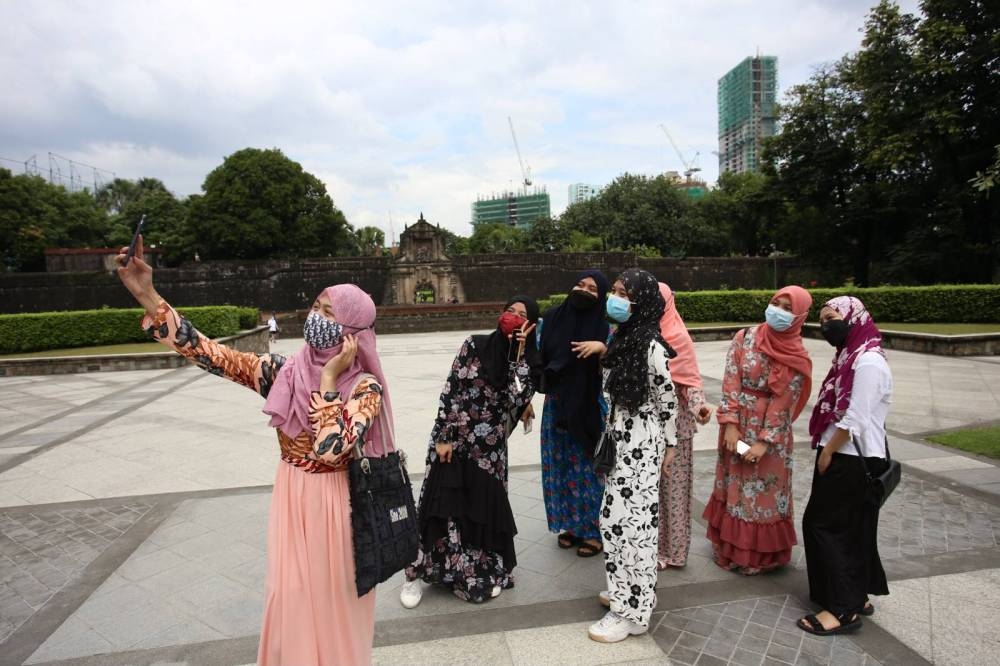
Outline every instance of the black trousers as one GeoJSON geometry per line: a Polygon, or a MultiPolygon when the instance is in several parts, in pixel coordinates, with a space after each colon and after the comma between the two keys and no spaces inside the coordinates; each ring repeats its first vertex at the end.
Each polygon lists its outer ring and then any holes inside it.
{"type": "MultiPolygon", "coordinates": [[[[867,596],[888,594],[887,582],[877,548],[878,509],[864,502],[866,478],[860,458],[836,452],[829,467],[822,476],[815,469],[810,497],[804,513],[802,525],[811,600],[835,615],[860,612],[867,596]]],[[[881,474],[889,464],[882,458],[864,458],[872,475],[881,474]]]]}

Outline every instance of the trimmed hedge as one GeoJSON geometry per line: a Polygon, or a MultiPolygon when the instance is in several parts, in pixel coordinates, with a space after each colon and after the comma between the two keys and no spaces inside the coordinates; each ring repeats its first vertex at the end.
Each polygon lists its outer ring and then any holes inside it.
{"type": "MultiPolygon", "coordinates": [[[[0,315],[0,353],[7,354],[55,349],[149,341],[149,337],[139,326],[144,310],[136,309],[112,309],[0,315]]],[[[241,310],[256,310],[231,306],[203,306],[177,309],[202,333],[212,338],[233,335],[241,329],[241,310]]]]}
{"type": "MultiPolygon", "coordinates": [[[[1000,322],[1000,285],[938,285],[936,286],[858,288],[854,287],[809,289],[814,301],[808,321],[816,321],[823,303],[831,298],[842,295],[853,295],[863,301],[876,322],[969,323],[983,323],[1000,322]]],[[[737,290],[733,291],[712,291],[676,292],[675,297],[677,309],[685,321],[696,322],[737,321],[763,321],[765,307],[774,292],[770,290],[737,290]]],[[[547,307],[562,301],[566,295],[560,294],[541,301],[547,307]]]]}
{"type": "Polygon", "coordinates": [[[240,330],[246,330],[255,328],[261,325],[259,309],[251,307],[238,307],[239,315],[239,326],[240,330]]]}

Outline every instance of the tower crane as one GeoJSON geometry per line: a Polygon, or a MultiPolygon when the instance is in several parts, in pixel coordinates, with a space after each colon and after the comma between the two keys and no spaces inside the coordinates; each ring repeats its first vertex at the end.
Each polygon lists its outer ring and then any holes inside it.
{"type": "Polygon", "coordinates": [[[668,139],[677,155],[684,166],[684,175],[687,180],[690,180],[693,174],[702,170],[696,164],[699,153],[697,151],[693,157],[689,162],[684,156],[666,127],[662,123],[659,126],[668,139]]]}
{"type": "Polygon", "coordinates": [[[522,157],[511,116],[508,116],[508,120],[512,137],[522,173],[522,181],[525,187],[530,187],[532,183],[531,179],[530,166],[526,165],[522,157]]]}

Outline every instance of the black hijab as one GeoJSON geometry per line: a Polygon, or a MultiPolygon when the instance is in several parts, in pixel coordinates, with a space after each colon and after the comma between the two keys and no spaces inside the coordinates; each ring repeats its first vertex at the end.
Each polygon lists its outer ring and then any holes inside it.
{"type": "Polygon", "coordinates": [[[571,342],[594,340],[605,343],[610,329],[605,317],[606,296],[609,286],[607,278],[600,270],[587,269],[577,275],[574,285],[585,278],[592,278],[597,285],[598,295],[593,307],[581,310],[573,306],[568,299],[546,311],[543,317],[541,348],[544,377],[542,383],[544,391],[557,397],[559,404],[556,427],[567,430],[588,456],[592,456],[602,430],[602,421],[598,402],[601,389],[600,361],[596,355],[586,359],[578,359],[571,348],[571,342]]]}
{"type": "Polygon", "coordinates": [[[633,268],[623,272],[619,277],[629,295],[632,313],[628,320],[620,324],[601,363],[609,370],[606,388],[614,404],[622,405],[630,412],[634,412],[646,401],[648,394],[648,353],[650,342],[655,341],[664,346],[670,359],[677,354],[662,337],[659,324],[665,308],[665,301],[660,293],[657,279],[647,271],[633,268]]]}
{"type": "MultiPolygon", "coordinates": [[[[474,344],[480,360],[480,366],[488,382],[497,389],[506,389],[508,382],[509,360],[515,352],[511,348],[511,340],[499,329],[499,325],[491,334],[473,336],[474,344]]],[[[526,339],[524,358],[528,365],[535,386],[537,386],[541,368],[541,361],[537,346],[534,329],[526,339]]],[[[514,303],[519,302],[525,306],[528,322],[536,325],[539,317],[539,309],[536,301],[527,295],[516,295],[508,300],[504,307],[504,311],[514,303]]]]}

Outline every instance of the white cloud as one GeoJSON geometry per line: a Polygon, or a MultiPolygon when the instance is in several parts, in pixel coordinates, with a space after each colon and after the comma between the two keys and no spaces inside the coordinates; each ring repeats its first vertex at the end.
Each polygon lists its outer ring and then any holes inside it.
{"type": "Polygon", "coordinates": [[[0,80],[6,96],[0,111],[0,157],[19,159],[52,151],[133,178],[155,176],[181,195],[197,192],[206,174],[228,154],[245,147],[278,147],[326,182],[332,196],[354,225],[376,224],[387,231],[390,211],[399,230],[422,211],[433,221],[467,234],[470,205],[477,195],[502,190],[521,178],[506,119],[513,116],[523,152],[537,183],[548,186],[556,213],[565,205],[567,183],[604,183],[623,171],[652,173],[680,167],[658,124],[665,123],[689,157],[698,151],[705,176],[715,178],[716,80],[755,49],[778,56],[781,88],[806,80],[814,67],[857,48],[868,1],[701,2],[662,1],[625,3],[321,2],[205,2],[0,3],[0,80]]]}

